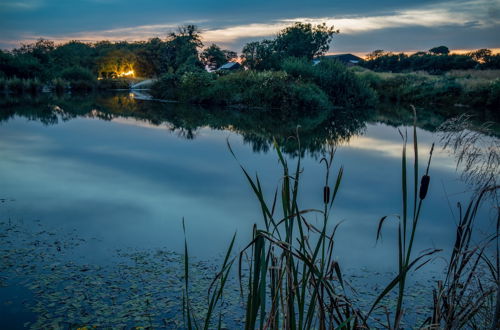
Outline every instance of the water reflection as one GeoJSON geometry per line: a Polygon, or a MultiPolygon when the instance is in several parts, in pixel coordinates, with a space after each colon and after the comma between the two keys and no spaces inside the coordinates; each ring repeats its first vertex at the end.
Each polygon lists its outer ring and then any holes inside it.
{"type": "MultiPolygon", "coordinates": [[[[366,129],[366,123],[380,122],[395,127],[413,123],[412,112],[403,110],[397,107],[384,105],[374,109],[342,109],[304,114],[296,112],[274,112],[258,110],[247,110],[223,108],[204,108],[200,106],[172,103],[153,102],[141,99],[136,99],[132,93],[116,93],[112,94],[80,95],[47,95],[23,99],[1,98],[2,110],[0,114],[0,121],[6,121],[16,115],[51,125],[78,117],[98,118],[102,120],[116,120],[120,118],[134,118],[155,126],[164,126],[185,139],[194,139],[202,126],[218,130],[229,130],[240,134],[246,143],[250,144],[255,152],[268,152],[275,138],[282,147],[284,152],[290,155],[297,155],[298,141],[289,137],[296,135],[297,126],[300,126],[300,141],[302,151],[316,155],[324,150],[325,145],[348,142],[352,136],[361,134],[366,129]]],[[[419,109],[418,127],[433,131],[448,117],[454,115],[448,111],[444,114],[434,110],[419,109]]],[[[477,116],[477,120],[483,119],[477,116]]]]}
{"type": "MultiPolygon", "coordinates": [[[[401,139],[394,126],[412,123],[411,114],[390,107],[358,112],[343,110],[306,115],[231,109],[204,109],[197,107],[135,100],[126,94],[84,96],[42,97],[31,99],[2,99],[0,115],[0,172],[9,174],[2,177],[2,197],[17,200],[1,206],[0,218],[23,219],[28,227],[36,228],[35,220],[50,228],[73,230],[93,241],[74,250],[75,254],[84,256],[86,263],[107,263],[115,257],[114,248],[155,248],[163,247],[182,252],[183,237],[181,219],[186,219],[193,256],[209,259],[225,250],[234,232],[238,233],[238,249],[242,249],[251,238],[253,224],[261,221],[261,214],[248,184],[226,148],[225,141],[228,135],[239,159],[253,173],[258,172],[267,197],[271,198],[281,178],[274,152],[267,152],[275,135],[290,157],[297,154],[296,140],[286,138],[295,133],[296,125],[301,125],[300,134],[303,153],[319,154],[325,142],[350,142],[337,150],[336,166],[344,165],[345,171],[331,225],[344,220],[337,239],[336,252],[341,264],[357,273],[361,267],[386,274],[396,268],[396,226],[391,222],[381,245],[374,246],[379,217],[400,211],[401,139]],[[163,134],[168,129],[176,134],[163,134]]],[[[468,200],[469,195],[461,193],[467,188],[457,179],[454,159],[440,149],[433,156],[431,185],[415,247],[417,252],[430,247],[449,248],[455,237],[455,222],[447,205],[468,200]]],[[[317,208],[323,201],[324,165],[305,154],[303,165],[301,205],[306,208],[317,208]]],[[[431,143],[438,141],[435,134],[428,132],[440,124],[445,115],[422,109],[418,124],[420,159],[426,159],[431,143]]],[[[426,265],[423,278],[442,269],[442,263],[426,265]]],[[[483,232],[491,232],[487,213],[479,225],[483,232]]]]}

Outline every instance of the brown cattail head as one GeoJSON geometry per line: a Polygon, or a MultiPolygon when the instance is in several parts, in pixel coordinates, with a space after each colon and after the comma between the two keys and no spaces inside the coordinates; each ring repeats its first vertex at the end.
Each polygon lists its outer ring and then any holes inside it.
{"type": "Polygon", "coordinates": [[[327,204],[329,203],[330,195],[330,190],[329,186],[325,186],[324,189],[324,203],[327,204]]]}
{"type": "Polygon", "coordinates": [[[419,196],[421,200],[425,199],[425,198],[427,194],[430,181],[430,176],[426,175],[424,175],[423,177],[422,175],[421,183],[420,187],[419,196]]]}

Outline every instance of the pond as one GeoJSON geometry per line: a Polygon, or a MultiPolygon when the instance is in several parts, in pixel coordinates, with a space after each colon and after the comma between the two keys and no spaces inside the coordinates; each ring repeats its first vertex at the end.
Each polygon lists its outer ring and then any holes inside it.
{"type": "MultiPolygon", "coordinates": [[[[50,243],[40,245],[58,258],[58,262],[76,262],[81,272],[81,266],[112,268],[124,258],[117,251],[172,251],[172,257],[183,252],[184,236],[181,221],[184,220],[191,255],[200,262],[218,263],[234,233],[237,233],[236,248],[241,250],[251,238],[253,223],[262,224],[261,208],[238,164],[242,164],[251,175],[258,174],[265,193],[270,202],[282,176],[273,142],[274,137],[291,165],[301,156],[303,170],[299,199],[302,208],[322,208],[325,166],[319,161],[328,151],[328,143],[336,145],[333,172],[343,165],[344,173],[331,220],[332,226],[342,221],[336,237],[335,256],[346,271],[354,274],[371,274],[384,284],[397,267],[397,222],[387,222],[381,242],[376,244],[377,222],[382,216],[401,213],[401,133],[412,135],[412,111],[402,108],[347,110],[337,109],[329,113],[294,113],[271,114],[260,110],[216,109],[136,99],[133,94],[123,93],[87,96],[43,96],[34,99],[3,99],[0,112],[0,218],[3,243],[0,243],[4,259],[6,251],[21,249],[23,242],[32,242],[36,233],[51,233],[35,240],[50,243]],[[30,232],[32,240],[7,232],[7,228],[20,228],[17,232],[30,232]],[[300,150],[296,139],[288,138],[299,132],[300,150]],[[236,161],[228,149],[229,142],[237,159],[236,161]]],[[[418,109],[418,134],[420,173],[423,173],[432,143],[436,144],[430,169],[431,182],[417,234],[415,252],[429,248],[443,248],[445,257],[455,239],[458,202],[465,204],[469,201],[473,188],[463,181],[454,155],[441,147],[440,136],[434,130],[446,117],[428,109],[418,109]]],[[[33,308],[30,300],[44,301],[22,282],[48,274],[34,266],[32,271],[0,271],[0,303],[3,303],[0,322],[13,328],[39,327],[40,309],[33,308]]],[[[438,258],[418,271],[414,281],[433,281],[446,264],[438,258]]],[[[494,216],[486,205],[478,218],[478,227],[484,233],[492,232],[494,216]]],[[[319,221],[313,214],[309,217],[312,222],[319,221]]],[[[44,316],[48,321],[56,316],[44,316]]],[[[85,319],[80,324],[95,321],[85,319]]]]}

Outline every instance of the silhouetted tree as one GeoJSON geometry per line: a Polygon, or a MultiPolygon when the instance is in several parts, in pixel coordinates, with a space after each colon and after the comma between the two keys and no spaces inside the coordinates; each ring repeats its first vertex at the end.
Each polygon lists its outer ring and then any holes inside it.
{"type": "Polygon", "coordinates": [[[312,59],[317,56],[323,55],[329,49],[329,45],[334,35],[340,31],[335,30],[333,26],[329,27],[325,23],[314,26],[308,23],[304,23],[296,22],[295,24],[280,31],[274,43],[275,49],[278,52],[284,57],[303,57],[308,59],[312,59]]]}
{"type": "Polygon", "coordinates": [[[228,50],[223,50],[215,44],[213,44],[207,48],[200,54],[203,64],[207,66],[212,70],[216,69],[230,60],[235,58],[238,56],[235,52],[228,50]]]}
{"type": "Polygon", "coordinates": [[[429,53],[437,55],[448,55],[450,52],[449,48],[445,46],[439,46],[437,47],[431,48],[429,51],[429,53]]]}

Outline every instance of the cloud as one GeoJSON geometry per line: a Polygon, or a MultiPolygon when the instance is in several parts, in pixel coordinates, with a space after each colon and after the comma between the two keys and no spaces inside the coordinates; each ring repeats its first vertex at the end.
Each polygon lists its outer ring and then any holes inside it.
{"type": "MultiPolygon", "coordinates": [[[[387,29],[421,27],[429,28],[452,27],[459,27],[473,29],[491,28],[500,25],[500,2],[496,0],[462,0],[464,1],[446,2],[422,6],[418,8],[395,11],[375,15],[353,16],[298,17],[275,20],[264,23],[254,23],[213,27],[214,22],[203,20],[192,22],[200,26],[203,31],[203,38],[205,43],[217,43],[223,45],[231,45],[243,39],[248,40],[273,36],[280,30],[296,21],[307,22],[314,24],[326,23],[340,29],[341,35],[359,35],[387,29]]],[[[164,37],[178,26],[188,22],[179,22],[174,24],[154,24],[120,28],[55,35],[25,34],[22,39],[26,42],[35,40],[41,37],[62,42],[75,39],[90,42],[105,39],[115,41],[145,40],[152,37],[164,37]]]]}
{"type": "Polygon", "coordinates": [[[0,11],[13,11],[34,10],[40,8],[43,4],[44,3],[40,0],[34,0],[16,1],[12,1],[6,0],[8,1],[4,1],[0,2],[0,11]]]}

